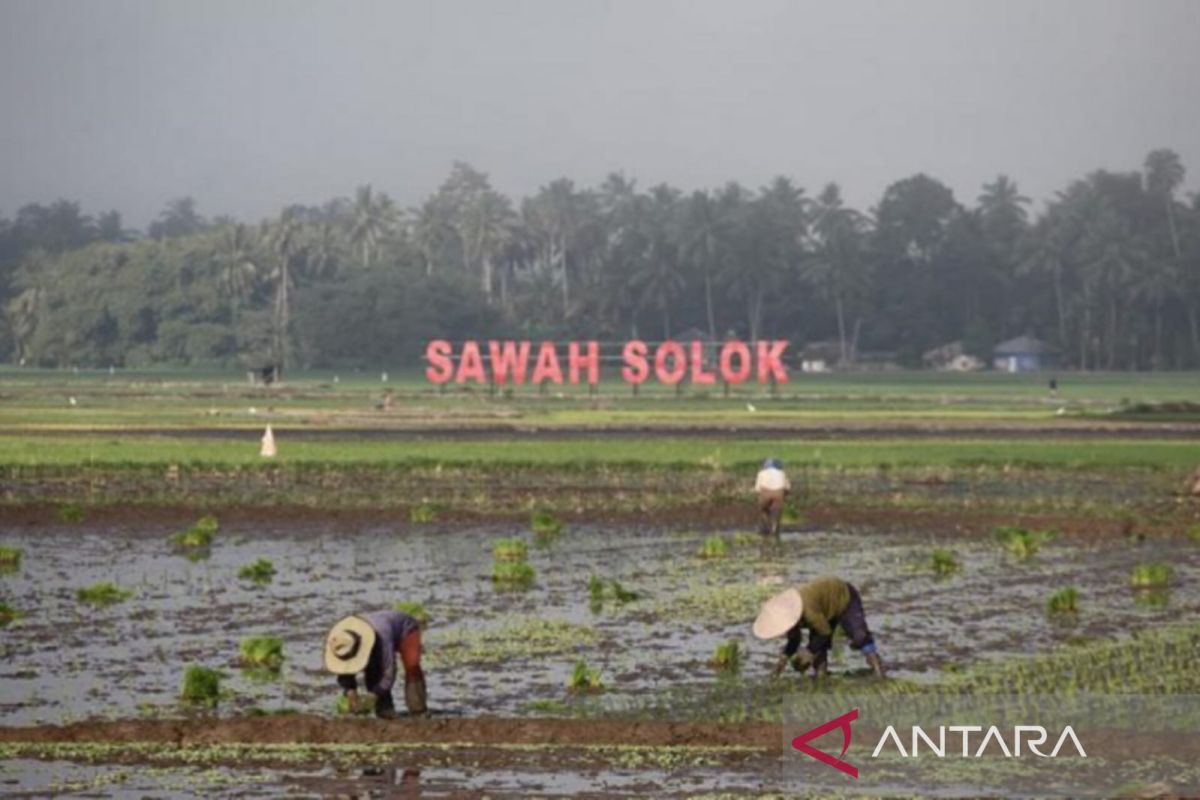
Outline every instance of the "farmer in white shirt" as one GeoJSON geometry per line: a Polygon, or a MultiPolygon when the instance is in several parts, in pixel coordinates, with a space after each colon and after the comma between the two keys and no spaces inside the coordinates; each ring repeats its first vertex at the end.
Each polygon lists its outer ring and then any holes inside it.
{"type": "Polygon", "coordinates": [[[778,459],[771,458],[764,461],[755,481],[755,490],[758,495],[758,505],[760,513],[760,533],[778,537],[780,533],[780,525],[785,497],[791,489],[790,481],[784,472],[782,463],[778,459]]]}

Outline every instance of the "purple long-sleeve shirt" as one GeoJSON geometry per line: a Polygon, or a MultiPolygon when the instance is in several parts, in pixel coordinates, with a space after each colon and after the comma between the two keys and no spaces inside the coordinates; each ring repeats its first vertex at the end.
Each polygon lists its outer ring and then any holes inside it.
{"type": "Polygon", "coordinates": [[[390,692],[395,682],[397,667],[397,649],[401,641],[410,634],[419,630],[419,623],[408,614],[396,611],[385,610],[366,613],[359,615],[369,623],[376,633],[376,641],[365,669],[365,681],[367,690],[376,694],[390,692]]]}

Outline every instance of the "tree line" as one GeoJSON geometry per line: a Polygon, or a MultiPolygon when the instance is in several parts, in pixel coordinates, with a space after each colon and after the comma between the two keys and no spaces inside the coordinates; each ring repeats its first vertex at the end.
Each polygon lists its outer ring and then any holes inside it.
{"type": "Polygon", "coordinates": [[[668,338],[695,327],[709,338],[787,338],[798,344],[824,341],[845,367],[881,350],[903,364],[918,365],[924,351],[956,340],[986,361],[995,343],[1022,334],[1037,336],[1056,348],[1062,366],[1086,369],[1179,369],[1200,367],[1200,196],[1179,197],[1185,169],[1174,151],[1151,151],[1138,172],[1095,171],[1068,184],[1035,216],[1015,183],[1001,174],[966,205],[939,181],[922,173],[892,183],[868,213],[849,207],[833,183],[813,195],[785,176],[754,191],[735,182],[689,193],[663,183],[644,190],[619,173],[588,189],[561,178],[518,202],[493,189],[486,174],[457,162],[440,188],[417,207],[405,210],[369,186],[320,206],[293,205],[259,224],[202,216],[190,197],[172,201],[144,233],[124,229],[117,211],[91,217],[70,201],[22,207],[13,219],[0,218],[0,351],[17,363],[51,366],[139,366],[162,363],[311,366],[369,366],[417,362],[428,338],[668,338]]]}

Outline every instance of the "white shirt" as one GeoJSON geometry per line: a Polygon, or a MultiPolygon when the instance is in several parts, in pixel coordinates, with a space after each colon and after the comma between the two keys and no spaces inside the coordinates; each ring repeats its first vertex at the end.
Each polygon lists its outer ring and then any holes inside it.
{"type": "Polygon", "coordinates": [[[786,475],[782,470],[775,468],[767,468],[759,471],[756,478],[755,487],[755,491],[770,490],[768,491],[791,490],[791,485],[786,475]]]}

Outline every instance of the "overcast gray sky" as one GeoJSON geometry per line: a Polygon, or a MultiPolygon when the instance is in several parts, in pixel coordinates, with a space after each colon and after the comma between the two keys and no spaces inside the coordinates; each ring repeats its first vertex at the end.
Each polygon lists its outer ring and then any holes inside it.
{"type": "Polygon", "coordinates": [[[663,180],[689,190],[735,179],[755,188],[784,173],[815,193],[825,181],[839,180],[852,204],[871,207],[888,183],[922,170],[950,184],[961,201],[973,202],[981,183],[1004,171],[1038,201],[1094,168],[1138,169],[1147,150],[1164,146],[1177,150],[1189,169],[1188,189],[1200,183],[1200,0],[957,0],[876,2],[740,0],[453,0],[364,2],[121,0],[0,0],[0,214],[11,216],[23,202],[78,198],[91,213],[115,206],[132,226],[144,226],[170,198],[191,194],[204,214],[231,213],[254,221],[290,202],[319,203],[369,182],[409,206],[435,190],[455,159],[470,161],[507,193],[521,196],[562,175],[588,186],[619,169],[646,187],[663,180]]]}

